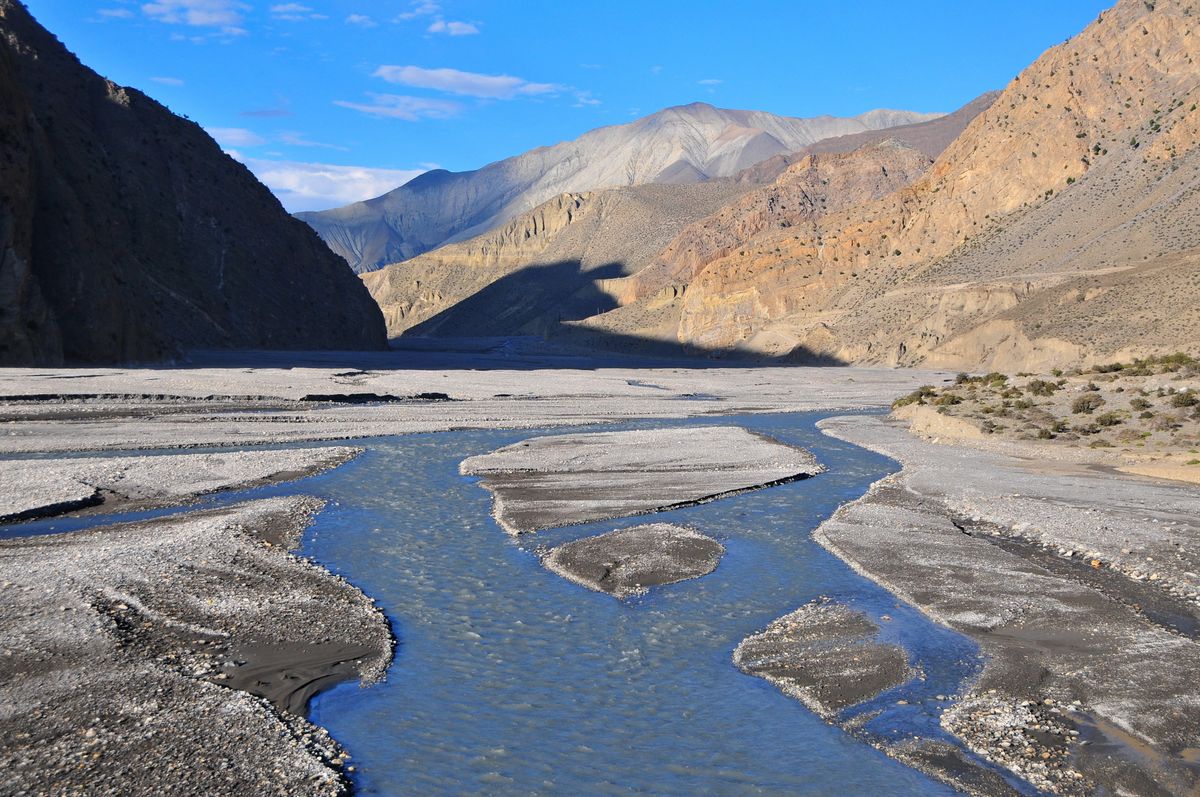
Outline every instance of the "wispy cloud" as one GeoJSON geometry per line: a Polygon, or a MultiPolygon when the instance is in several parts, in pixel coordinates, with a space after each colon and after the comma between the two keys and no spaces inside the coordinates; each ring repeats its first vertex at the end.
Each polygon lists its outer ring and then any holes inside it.
{"type": "Polygon", "coordinates": [[[372,103],[358,103],[346,101],[335,101],[335,105],[354,110],[373,116],[400,119],[408,121],[418,121],[422,119],[447,119],[458,115],[464,109],[460,103],[449,100],[389,94],[371,94],[372,103]]]}
{"type": "Polygon", "coordinates": [[[714,86],[722,84],[724,82],[720,79],[711,78],[707,78],[696,81],[698,85],[707,86],[714,86]]]}
{"type": "Polygon", "coordinates": [[[257,146],[267,143],[267,140],[250,130],[243,128],[210,127],[205,129],[222,147],[250,147],[257,146]]]}
{"type": "Polygon", "coordinates": [[[315,12],[313,8],[299,3],[284,3],[270,6],[271,17],[278,20],[289,21],[322,20],[328,19],[327,15],[315,12]]]}
{"type": "Polygon", "coordinates": [[[241,35],[247,32],[241,26],[244,21],[244,13],[251,8],[238,0],[159,0],[142,4],[140,9],[148,17],[164,23],[185,25],[199,27],[219,27],[226,35],[241,35]]]}
{"type": "Polygon", "coordinates": [[[376,27],[378,23],[375,22],[371,17],[360,14],[351,14],[346,18],[345,23],[366,28],[376,27]]]}
{"type": "Polygon", "coordinates": [[[562,92],[566,88],[558,84],[532,82],[522,78],[506,75],[489,75],[446,68],[429,69],[413,66],[399,66],[383,65],[373,75],[392,83],[419,88],[431,89],[459,95],[493,99],[510,99],[520,96],[530,96],[552,94],[562,92]]]}
{"type": "Polygon", "coordinates": [[[424,16],[434,15],[440,12],[441,8],[439,3],[426,0],[415,0],[410,5],[410,10],[399,14],[396,18],[397,22],[407,21],[424,16]]]}
{"type": "Polygon", "coordinates": [[[575,90],[575,102],[572,106],[578,108],[590,106],[596,106],[602,104],[601,101],[593,97],[590,91],[580,90],[575,90]]]}
{"type": "Polygon", "coordinates": [[[322,210],[372,198],[394,189],[423,173],[424,169],[401,170],[265,159],[243,158],[240,153],[230,152],[232,156],[243,162],[280,200],[289,211],[322,210]]]}
{"type": "Polygon", "coordinates": [[[480,31],[476,24],[458,21],[446,21],[439,18],[429,25],[426,32],[433,33],[444,34],[452,36],[479,35],[480,31]]]}
{"type": "Polygon", "coordinates": [[[157,76],[149,78],[154,82],[164,85],[178,87],[185,85],[185,81],[179,78],[163,76],[157,76]]]}
{"type": "Polygon", "coordinates": [[[125,19],[135,16],[133,10],[122,8],[106,8],[100,9],[97,12],[101,17],[125,19]]]}

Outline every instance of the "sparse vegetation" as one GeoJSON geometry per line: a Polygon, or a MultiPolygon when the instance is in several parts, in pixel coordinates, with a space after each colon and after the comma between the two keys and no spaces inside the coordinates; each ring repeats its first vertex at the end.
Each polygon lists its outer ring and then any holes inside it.
{"type": "Polygon", "coordinates": [[[1185,352],[1129,360],[1104,362],[1086,368],[1056,369],[1053,377],[1021,373],[1017,384],[1000,372],[977,375],[959,373],[951,384],[923,387],[897,402],[897,406],[908,404],[930,405],[940,414],[967,420],[986,434],[1055,445],[1113,451],[1117,455],[1155,456],[1188,447],[1200,450],[1200,360],[1185,352]]]}

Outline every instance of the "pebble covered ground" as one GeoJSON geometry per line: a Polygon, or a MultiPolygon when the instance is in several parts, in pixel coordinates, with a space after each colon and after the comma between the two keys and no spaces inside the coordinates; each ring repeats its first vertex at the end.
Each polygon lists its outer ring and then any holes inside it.
{"type": "Polygon", "coordinates": [[[698,503],[819,473],[824,469],[809,452],[758,436],[737,426],[706,426],[542,436],[526,440],[487,454],[471,457],[461,462],[460,473],[482,477],[482,485],[494,493],[494,514],[500,525],[512,534],[640,514],[698,503]]]}
{"type": "Polygon", "coordinates": [[[272,498],[150,521],[0,542],[0,579],[6,600],[0,605],[0,736],[0,768],[11,794],[343,794],[348,756],[324,730],[262,698],[230,688],[230,671],[256,663],[236,658],[247,644],[300,646],[292,659],[303,658],[303,645],[344,644],[351,667],[344,677],[381,678],[391,657],[392,641],[384,615],[359,591],[315,565],[287,553],[323,503],[315,498],[272,498]]]}

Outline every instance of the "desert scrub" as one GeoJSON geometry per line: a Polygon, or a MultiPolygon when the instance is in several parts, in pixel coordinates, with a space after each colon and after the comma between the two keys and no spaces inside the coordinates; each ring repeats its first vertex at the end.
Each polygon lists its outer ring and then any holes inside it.
{"type": "Polygon", "coordinates": [[[1190,389],[1172,394],[1170,398],[1171,407],[1180,408],[1192,407],[1200,404],[1200,400],[1193,390],[1190,389]]]}
{"type": "Polygon", "coordinates": [[[1152,404],[1148,401],[1139,397],[1129,400],[1130,408],[1135,411],[1145,411],[1152,407],[1152,404]]]}
{"type": "Polygon", "coordinates": [[[1036,396],[1050,397],[1062,387],[1057,383],[1039,379],[1035,379],[1026,384],[1026,390],[1036,396]]]}
{"type": "Polygon", "coordinates": [[[1123,417],[1117,412],[1106,412],[1096,417],[1096,423],[1102,427],[1110,427],[1118,425],[1122,423],[1123,417]]]}
{"type": "Polygon", "coordinates": [[[1091,414],[1097,409],[1105,404],[1105,400],[1100,396],[1092,393],[1077,397],[1072,403],[1071,408],[1072,413],[1077,414],[1091,414]]]}
{"type": "Polygon", "coordinates": [[[892,405],[893,409],[914,404],[922,405],[926,404],[928,399],[936,395],[936,388],[930,385],[921,386],[921,387],[909,394],[896,400],[892,405]]]}

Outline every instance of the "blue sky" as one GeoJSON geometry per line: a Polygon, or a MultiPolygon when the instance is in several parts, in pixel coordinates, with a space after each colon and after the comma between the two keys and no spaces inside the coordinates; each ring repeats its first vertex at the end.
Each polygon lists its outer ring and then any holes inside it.
{"type": "Polygon", "coordinates": [[[852,115],[877,107],[950,112],[987,89],[1001,88],[1045,49],[1075,34],[1112,0],[1009,0],[1003,3],[914,0],[711,2],[696,0],[577,2],[513,0],[25,0],[35,16],[94,69],[120,83],[136,87],[203,125],[229,150],[245,161],[293,211],[329,207],[383,193],[427,168],[470,169],[536,146],[567,140],[598,126],[626,122],[664,107],[695,101],[795,116],[852,115]]]}

